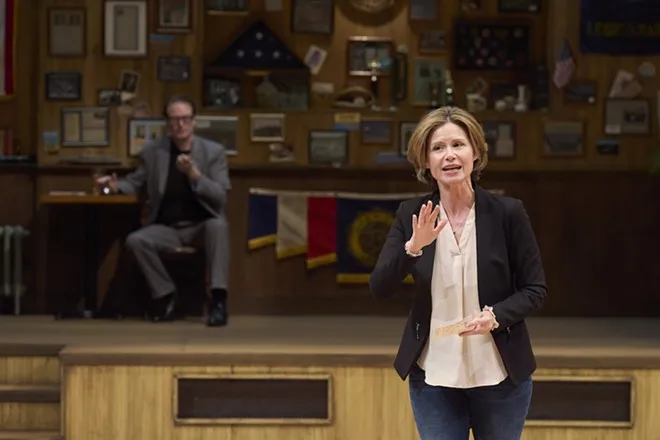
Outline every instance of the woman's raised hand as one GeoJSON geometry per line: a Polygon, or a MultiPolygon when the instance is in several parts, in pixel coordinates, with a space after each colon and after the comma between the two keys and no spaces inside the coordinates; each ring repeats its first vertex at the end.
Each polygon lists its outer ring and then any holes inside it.
{"type": "Polygon", "coordinates": [[[413,253],[417,253],[430,244],[435,240],[442,229],[447,223],[447,219],[443,219],[437,221],[440,214],[440,205],[433,206],[432,202],[428,201],[427,203],[422,205],[418,216],[413,213],[412,220],[412,236],[409,242],[409,251],[413,253]]]}

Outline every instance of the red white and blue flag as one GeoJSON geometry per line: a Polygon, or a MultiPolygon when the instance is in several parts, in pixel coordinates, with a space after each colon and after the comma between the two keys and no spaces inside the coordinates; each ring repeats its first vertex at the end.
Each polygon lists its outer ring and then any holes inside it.
{"type": "Polygon", "coordinates": [[[571,48],[568,42],[565,40],[555,64],[555,68],[553,78],[553,83],[557,88],[561,89],[567,85],[570,81],[576,67],[575,61],[573,57],[571,48]]]}

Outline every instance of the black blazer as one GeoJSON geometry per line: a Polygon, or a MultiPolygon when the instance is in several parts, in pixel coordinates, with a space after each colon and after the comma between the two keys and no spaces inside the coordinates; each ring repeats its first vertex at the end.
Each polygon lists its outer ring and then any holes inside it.
{"type": "MultiPolygon", "coordinates": [[[[510,197],[494,195],[475,185],[475,211],[479,298],[481,307],[491,305],[501,327],[493,331],[493,337],[510,379],[516,384],[525,379],[537,368],[527,328],[524,319],[543,305],[547,295],[547,288],[540,254],[530,221],[521,201],[510,197]]],[[[370,289],[375,298],[384,299],[392,296],[408,274],[412,274],[415,281],[416,296],[406,324],[394,366],[400,377],[405,380],[423,350],[429,334],[432,307],[431,286],[435,249],[435,241],[424,249],[421,257],[411,257],[406,254],[404,246],[412,234],[412,214],[418,214],[422,204],[431,199],[435,207],[440,201],[439,190],[427,196],[402,202],[399,207],[394,221],[370,278],[370,289]]]]}

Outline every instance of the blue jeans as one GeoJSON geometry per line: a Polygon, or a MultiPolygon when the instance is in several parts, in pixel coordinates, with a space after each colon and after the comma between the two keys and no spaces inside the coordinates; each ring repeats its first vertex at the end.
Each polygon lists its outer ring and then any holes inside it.
{"type": "Polygon", "coordinates": [[[498,385],[464,389],[459,389],[436,386],[431,386],[425,383],[425,372],[415,365],[409,376],[409,386],[412,409],[421,440],[468,440],[470,427],[476,440],[519,440],[521,435],[530,404],[533,386],[531,376],[515,387],[508,378],[498,385]]]}

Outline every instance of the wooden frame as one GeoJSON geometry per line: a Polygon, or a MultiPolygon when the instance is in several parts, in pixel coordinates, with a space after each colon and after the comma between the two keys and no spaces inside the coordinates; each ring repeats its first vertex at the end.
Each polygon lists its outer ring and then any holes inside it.
{"type": "Polygon", "coordinates": [[[184,6],[183,11],[179,11],[184,15],[182,22],[176,24],[168,23],[166,15],[167,11],[166,4],[172,2],[169,0],[157,0],[156,5],[156,14],[157,24],[156,28],[159,33],[188,33],[192,32],[194,10],[192,0],[183,0],[183,4],[184,6]]]}
{"type": "Polygon", "coordinates": [[[542,10],[542,0],[498,0],[498,13],[540,13],[542,10]]]}
{"type": "Polygon", "coordinates": [[[360,140],[361,144],[370,145],[388,145],[393,143],[394,124],[391,119],[371,118],[363,118],[360,123],[360,140]],[[373,131],[379,130],[384,124],[388,130],[387,137],[377,137],[370,139],[368,138],[369,134],[365,134],[365,129],[368,129],[370,125],[374,127],[373,131]]]}
{"type": "MultiPolygon", "coordinates": [[[[354,66],[352,60],[355,56],[351,53],[357,45],[375,46],[379,49],[387,48],[388,54],[384,59],[391,60],[394,55],[394,47],[392,39],[387,37],[375,37],[358,36],[354,37],[350,37],[347,42],[347,50],[346,50],[348,74],[351,76],[385,76],[390,75],[391,72],[390,65],[383,66],[375,71],[370,69],[367,67],[361,69],[354,66]]],[[[367,64],[366,60],[364,60],[366,65],[367,64]]]]}
{"type": "MultiPolygon", "coordinates": [[[[147,9],[147,4],[146,0],[106,0],[104,9],[105,13],[103,17],[104,27],[104,55],[111,57],[146,57],[148,52],[147,9]],[[117,49],[115,46],[115,39],[117,32],[114,12],[116,7],[134,7],[138,16],[135,30],[137,40],[134,48],[123,48],[117,49]]],[[[125,34],[125,29],[123,26],[121,34],[125,34]]]]}
{"type": "Polygon", "coordinates": [[[322,0],[318,1],[310,0],[292,0],[290,11],[291,17],[290,15],[291,33],[311,34],[332,35],[334,28],[334,11],[335,9],[333,0],[322,0]],[[306,2],[315,6],[311,7],[316,7],[318,3],[323,3],[322,6],[327,8],[327,10],[319,11],[320,10],[312,11],[310,14],[314,17],[314,12],[318,12],[317,17],[323,17],[323,23],[300,23],[297,21],[301,20],[301,16],[298,12],[301,5],[306,2]]]}
{"type": "Polygon", "coordinates": [[[603,118],[604,120],[604,132],[608,135],[649,135],[652,130],[651,112],[652,106],[651,100],[646,98],[607,98],[605,101],[603,118]],[[630,129],[631,122],[620,121],[617,125],[615,119],[625,119],[625,116],[632,114],[640,109],[644,110],[646,116],[644,126],[639,129],[630,129]],[[624,128],[628,124],[628,129],[624,128]]]}
{"type": "Polygon", "coordinates": [[[590,105],[594,105],[597,101],[598,83],[592,80],[572,80],[563,90],[562,96],[565,104],[590,105]],[[587,93],[587,91],[592,91],[592,93],[587,93]]]}
{"type": "Polygon", "coordinates": [[[285,125],[286,121],[284,113],[254,113],[250,115],[250,140],[253,142],[283,142],[286,136],[285,125]],[[256,120],[270,120],[277,121],[281,128],[279,136],[260,136],[254,134],[255,124],[256,120]]]}
{"type": "Polygon", "coordinates": [[[398,138],[398,151],[400,156],[406,157],[408,148],[409,137],[404,137],[404,130],[406,133],[409,129],[411,135],[414,131],[418,124],[418,122],[406,121],[402,121],[399,123],[398,138]]]}
{"type": "MultiPolygon", "coordinates": [[[[572,120],[547,120],[543,122],[543,140],[542,145],[544,157],[571,158],[582,157],[585,155],[586,143],[586,124],[582,121],[572,120]],[[549,150],[552,148],[553,142],[550,141],[547,131],[547,127],[553,125],[563,125],[564,123],[567,127],[572,125],[581,127],[581,141],[578,148],[576,148],[574,152],[568,151],[560,151],[554,152],[549,150]]],[[[567,136],[574,135],[576,134],[567,131],[567,136]]],[[[555,135],[559,135],[561,133],[554,133],[555,135]]]]}
{"type": "Polygon", "coordinates": [[[563,420],[534,420],[526,419],[525,426],[543,427],[580,428],[633,428],[636,411],[635,405],[636,389],[636,379],[632,376],[608,376],[604,375],[598,376],[589,376],[577,375],[533,375],[533,382],[622,382],[630,384],[630,422],[601,421],[579,420],[575,421],[563,420]]]}
{"type": "Polygon", "coordinates": [[[320,373],[306,374],[274,373],[252,374],[228,373],[175,373],[173,377],[172,392],[172,416],[175,425],[331,425],[334,419],[333,401],[334,399],[332,375],[320,373]],[[328,383],[327,399],[328,417],[324,419],[283,419],[266,418],[260,419],[256,418],[242,419],[235,418],[191,419],[179,418],[179,379],[225,380],[283,380],[324,380],[328,383]]]}
{"type": "MultiPolygon", "coordinates": [[[[79,7],[61,7],[48,7],[47,12],[48,52],[49,56],[61,58],[84,58],[87,53],[87,12],[85,8],[79,7]],[[80,51],[62,52],[56,52],[53,47],[55,29],[54,28],[55,14],[67,11],[71,14],[76,13],[82,18],[81,31],[80,51]]],[[[72,49],[72,47],[68,44],[66,44],[67,49],[72,49]]]]}
{"type": "Polygon", "coordinates": [[[514,160],[517,155],[517,123],[513,120],[486,120],[481,122],[488,147],[488,159],[514,160]],[[510,139],[512,143],[512,149],[511,154],[502,154],[502,152],[498,151],[498,145],[496,140],[491,142],[488,133],[491,129],[496,129],[499,136],[500,128],[507,125],[510,129],[510,139]]]}
{"type": "Polygon", "coordinates": [[[62,107],[60,111],[60,116],[61,138],[60,145],[63,147],[108,147],[110,144],[110,130],[109,111],[108,107],[90,106],[73,106],[71,107],[62,107]],[[93,112],[94,117],[101,115],[104,120],[105,127],[103,127],[104,131],[105,139],[96,141],[86,141],[84,138],[85,127],[83,127],[85,116],[93,112]],[[79,141],[67,141],[68,127],[74,123],[78,125],[75,129],[79,131],[79,141]],[[78,121],[74,121],[76,113],[78,117],[78,121]],[[68,115],[74,116],[70,119],[68,115]]]}
{"type": "Polygon", "coordinates": [[[418,39],[418,53],[422,55],[431,54],[439,54],[447,52],[447,41],[448,33],[443,29],[427,29],[419,32],[418,39]],[[436,39],[443,42],[442,43],[438,43],[434,40],[436,39]],[[431,41],[425,43],[425,38],[431,41]]]}
{"type": "Polygon", "coordinates": [[[167,122],[164,118],[131,118],[128,120],[126,134],[127,135],[126,152],[128,157],[139,157],[145,144],[158,138],[165,134],[167,122]],[[143,137],[135,136],[134,134],[141,125],[144,129],[143,137]],[[150,132],[146,130],[151,128],[152,126],[157,127],[160,131],[160,133],[150,132]]]}
{"type": "Polygon", "coordinates": [[[198,115],[195,116],[195,132],[202,137],[222,144],[225,150],[227,156],[236,156],[238,153],[238,134],[240,121],[238,116],[205,115],[198,115]],[[204,134],[210,131],[213,131],[213,123],[222,122],[232,125],[233,133],[232,145],[227,145],[227,143],[212,137],[204,134]]]}
{"type": "Polygon", "coordinates": [[[47,72],[44,77],[45,83],[45,101],[78,101],[82,100],[82,75],[80,72],[66,71],[57,71],[55,72],[47,72]],[[51,81],[59,77],[63,80],[67,80],[75,82],[73,93],[75,93],[75,96],[67,97],[55,97],[51,96],[51,81]]]}
{"type": "Polygon", "coordinates": [[[418,56],[411,60],[412,75],[410,87],[410,96],[409,100],[412,106],[438,107],[446,102],[446,73],[448,69],[449,60],[445,57],[432,57],[418,56]],[[428,90],[427,95],[429,99],[420,99],[418,87],[420,80],[418,76],[419,65],[422,63],[428,63],[432,70],[441,65],[441,76],[434,81],[430,80],[424,84],[427,86],[422,85],[421,89],[428,90]],[[434,100],[428,87],[433,83],[438,85],[436,99],[434,100]]]}
{"type": "Polygon", "coordinates": [[[349,134],[347,131],[339,130],[309,130],[308,153],[308,164],[313,165],[325,165],[336,166],[347,165],[349,162],[349,134]],[[339,161],[331,161],[315,160],[313,152],[314,146],[313,142],[315,135],[327,135],[328,137],[332,136],[342,140],[343,144],[343,158],[339,161]]]}

